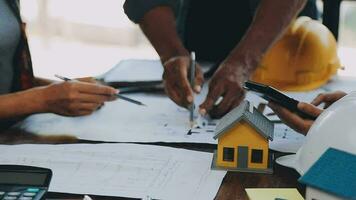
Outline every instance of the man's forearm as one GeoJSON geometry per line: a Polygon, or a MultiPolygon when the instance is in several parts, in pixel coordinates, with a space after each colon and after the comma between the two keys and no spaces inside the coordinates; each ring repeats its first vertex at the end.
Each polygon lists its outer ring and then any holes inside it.
{"type": "Polygon", "coordinates": [[[184,56],[189,55],[188,51],[184,47],[178,35],[176,27],[175,18],[173,12],[171,8],[167,6],[162,6],[153,9],[147,13],[146,13],[141,22],[140,25],[141,28],[156,50],[160,57],[162,62],[166,61],[170,58],[176,56],[184,56]]]}
{"type": "Polygon", "coordinates": [[[256,69],[263,56],[266,52],[282,35],[306,3],[306,0],[262,0],[252,23],[245,35],[245,36],[230,54],[226,60],[231,63],[238,62],[246,66],[245,73],[249,75],[251,73],[256,69]]]}

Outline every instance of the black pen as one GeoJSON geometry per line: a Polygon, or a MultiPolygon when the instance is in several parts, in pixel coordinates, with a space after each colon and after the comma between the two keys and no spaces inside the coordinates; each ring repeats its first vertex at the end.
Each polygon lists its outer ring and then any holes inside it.
{"type": "MultiPolygon", "coordinates": [[[[133,103],[137,105],[146,106],[146,105],[141,102],[138,101],[124,96],[119,94],[116,94],[116,96],[120,99],[124,100],[128,102],[133,103]]],[[[72,79],[58,75],[57,74],[55,75],[54,76],[64,81],[72,81],[72,79]]]]}

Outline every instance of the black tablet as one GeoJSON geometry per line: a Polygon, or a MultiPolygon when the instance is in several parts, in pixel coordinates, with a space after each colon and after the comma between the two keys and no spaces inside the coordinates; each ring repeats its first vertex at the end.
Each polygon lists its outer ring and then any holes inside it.
{"type": "Polygon", "coordinates": [[[315,120],[317,118],[299,110],[297,106],[299,102],[299,101],[296,100],[286,95],[274,88],[270,86],[250,81],[246,81],[244,86],[246,90],[252,91],[256,93],[263,98],[268,101],[272,101],[295,113],[297,113],[302,118],[315,120]]]}

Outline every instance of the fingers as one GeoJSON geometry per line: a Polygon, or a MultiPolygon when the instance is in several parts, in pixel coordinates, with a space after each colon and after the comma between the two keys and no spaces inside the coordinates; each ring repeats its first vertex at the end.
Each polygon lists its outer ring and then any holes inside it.
{"type": "Polygon", "coordinates": [[[243,100],[245,99],[246,92],[247,91],[243,90],[242,91],[238,97],[237,99],[236,97],[232,105],[231,109],[232,109],[240,105],[243,100]]]}
{"type": "Polygon", "coordinates": [[[182,92],[184,98],[182,99],[184,104],[187,105],[191,104],[192,103],[194,99],[193,95],[193,91],[191,87],[190,83],[187,78],[187,77],[183,75],[185,74],[182,74],[182,81],[179,88],[182,92]]]}
{"type": "Polygon", "coordinates": [[[287,109],[283,108],[285,107],[279,106],[279,105],[272,102],[269,102],[268,105],[280,118],[285,120],[286,121],[290,123],[293,122],[297,123],[301,121],[301,119],[297,114],[293,113],[287,109]]]}
{"type": "Polygon", "coordinates": [[[100,85],[88,83],[74,82],[73,85],[79,92],[84,93],[94,94],[101,95],[105,95],[109,96],[114,95],[118,93],[118,92],[119,91],[114,88],[107,86],[100,85]]]}
{"type": "Polygon", "coordinates": [[[197,64],[195,75],[196,73],[195,80],[195,85],[193,89],[194,89],[194,92],[199,93],[200,93],[204,82],[204,76],[200,66],[198,65],[197,64]]]}
{"type": "Polygon", "coordinates": [[[325,103],[325,108],[326,108],[336,101],[345,96],[346,94],[345,92],[341,91],[334,91],[336,92],[326,93],[322,93],[317,96],[311,103],[312,104],[316,106],[318,106],[322,103],[325,103]]]}
{"type": "Polygon", "coordinates": [[[83,102],[92,103],[102,104],[103,102],[115,100],[116,96],[112,94],[117,94],[118,90],[115,89],[110,87],[92,84],[86,83],[73,82],[71,83],[67,83],[71,85],[65,85],[65,91],[62,91],[68,94],[67,97],[69,101],[83,102]]]}
{"type": "Polygon", "coordinates": [[[164,63],[164,72],[163,77],[166,94],[177,104],[184,107],[188,107],[194,100],[194,95],[193,97],[194,92],[199,92],[203,83],[203,74],[198,64],[196,70],[194,91],[193,91],[189,80],[188,79],[188,70],[190,63],[190,57],[175,57],[170,59],[164,63]]]}
{"type": "Polygon", "coordinates": [[[101,104],[108,101],[112,101],[118,98],[116,96],[112,96],[96,95],[83,93],[79,93],[76,99],[75,100],[79,102],[88,103],[92,103],[101,104]]]}
{"type": "Polygon", "coordinates": [[[213,109],[214,104],[223,93],[223,90],[217,85],[212,82],[211,83],[209,87],[209,91],[206,99],[200,106],[200,107],[199,111],[201,115],[206,115],[209,111],[213,109]]]}
{"type": "Polygon", "coordinates": [[[51,112],[63,115],[72,116],[80,116],[90,114],[98,109],[107,101],[111,101],[117,97],[111,94],[118,92],[116,90],[110,87],[97,85],[93,84],[76,82],[63,82],[61,83],[55,83],[43,88],[42,87],[43,95],[43,105],[45,112],[51,112]]]}
{"type": "Polygon", "coordinates": [[[99,103],[101,104],[95,103],[80,103],[79,107],[78,105],[78,110],[86,111],[90,111],[92,112],[97,110],[102,106],[103,106],[104,103],[99,103]]]}
{"type": "Polygon", "coordinates": [[[92,114],[94,112],[99,109],[103,106],[103,103],[94,103],[72,102],[65,108],[67,109],[63,110],[62,111],[60,114],[68,116],[83,116],[92,114]]]}
{"type": "Polygon", "coordinates": [[[184,105],[182,101],[181,100],[182,98],[178,88],[171,84],[164,83],[165,87],[165,89],[164,87],[166,93],[170,99],[178,105],[184,107],[184,105]]]}
{"type": "Polygon", "coordinates": [[[232,109],[240,104],[240,102],[244,99],[245,95],[245,91],[237,80],[233,79],[218,79],[218,81],[214,81],[214,78],[209,85],[209,91],[206,100],[200,106],[200,110],[199,112],[203,115],[209,113],[211,117],[216,118],[220,118],[232,109]],[[222,96],[223,100],[217,105],[215,105],[217,100],[222,96]]]}
{"type": "Polygon", "coordinates": [[[323,93],[322,94],[318,94],[318,96],[313,100],[312,100],[311,104],[316,105],[314,106],[319,106],[320,104],[324,102],[325,96],[323,93]]]}
{"type": "Polygon", "coordinates": [[[315,117],[317,117],[321,114],[323,110],[322,110],[311,104],[306,103],[302,102],[298,103],[298,109],[306,113],[315,117]]]}
{"type": "Polygon", "coordinates": [[[286,109],[272,102],[269,102],[268,105],[278,116],[282,121],[290,127],[298,132],[305,134],[308,132],[313,122],[314,121],[309,120],[305,120],[298,116],[297,114],[293,113],[286,109]]]}
{"type": "Polygon", "coordinates": [[[84,77],[80,78],[75,79],[82,82],[92,83],[93,84],[97,84],[98,82],[95,78],[91,77],[84,77]]]}
{"type": "Polygon", "coordinates": [[[239,105],[244,98],[245,97],[245,93],[243,89],[241,92],[232,92],[232,90],[230,90],[230,92],[226,95],[224,97],[222,101],[218,105],[214,105],[213,108],[209,113],[212,118],[220,118],[231,110],[239,105]]]}

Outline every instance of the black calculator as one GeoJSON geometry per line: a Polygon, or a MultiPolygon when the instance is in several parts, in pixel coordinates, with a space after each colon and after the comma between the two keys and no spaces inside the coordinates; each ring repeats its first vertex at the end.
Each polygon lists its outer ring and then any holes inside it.
{"type": "Polygon", "coordinates": [[[30,166],[14,165],[0,165],[0,200],[40,200],[44,199],[49,187],[49,184],[52,177],[52,171],[49,169],[30,166]]]}

